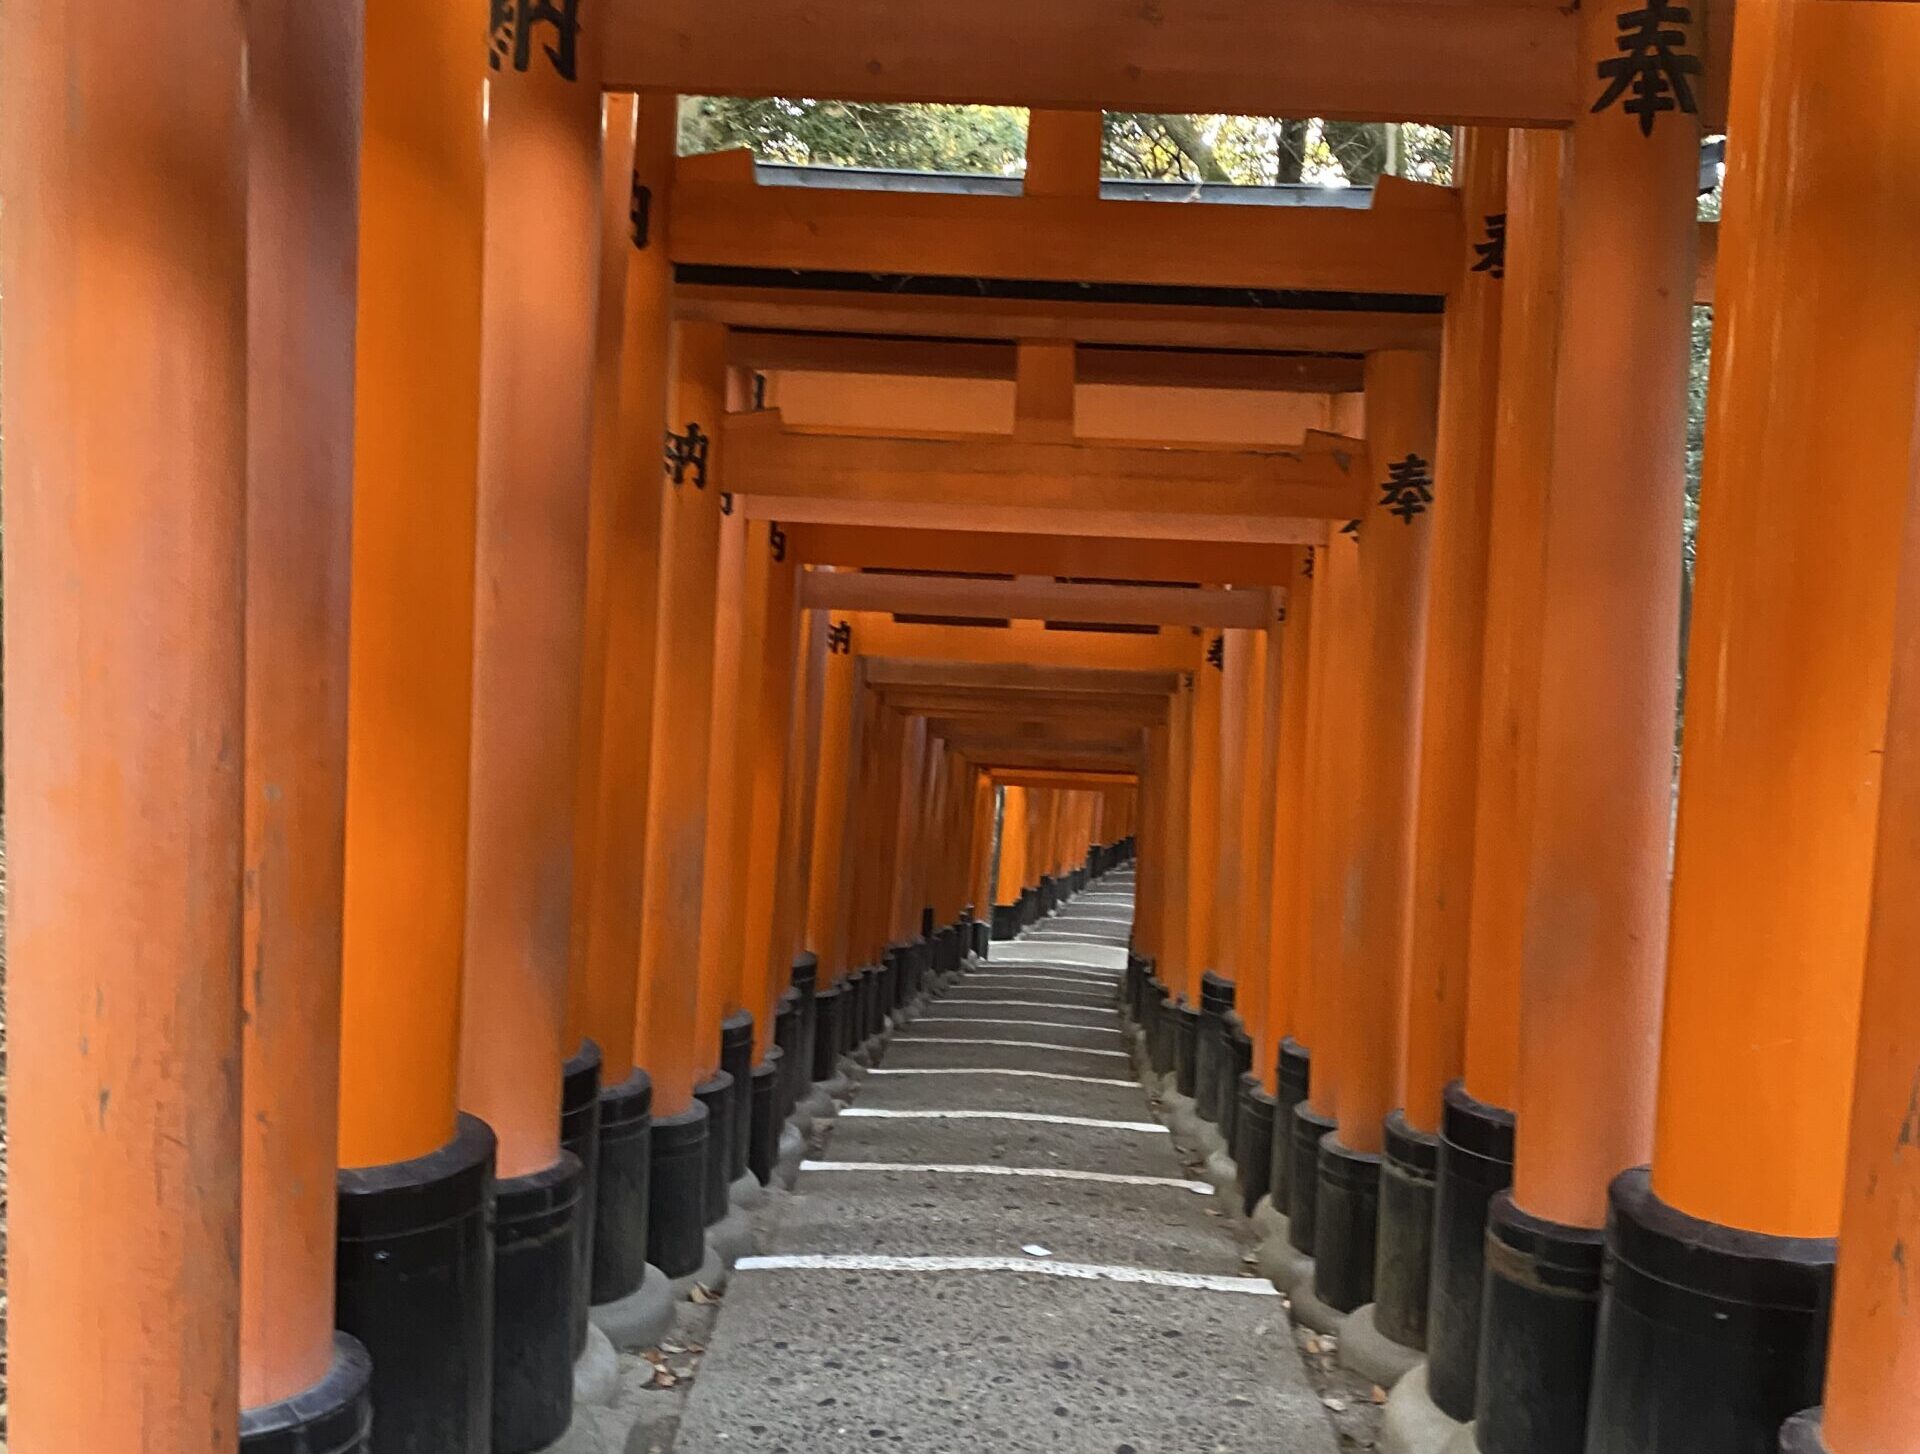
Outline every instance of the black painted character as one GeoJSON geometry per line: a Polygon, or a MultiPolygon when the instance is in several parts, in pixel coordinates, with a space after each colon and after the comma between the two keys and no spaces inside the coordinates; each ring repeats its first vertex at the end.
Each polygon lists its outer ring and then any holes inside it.
{"type": "Polygon", "coordinates": [[[1428,462],[1416,454],[1409,454],[1406,459],[1389,464],[1389,479],[1382,487],[1381,505],[1410,525],[1414,517],[1424,512],[1433,500],[1433,483],[1428,462]]]}
{"type": "Polygon", "coordinates": [[[1692,116],[1698,109],[1691,79],[1702,72],[1701,60],[1687,50],[1691,8],[1664,0],[1648,0],[1643,8],[1623,11],[1616,16],[1618,56],[1598,63],[1597,75],[1609,84],[1590,110],[1596,114],[1626,97],[1622,109],[1637,118],[1643,135],[1650,136],[1660,113],[1678,111],[1692,116]]]}
{"type": "Polygon", "coordinates": [[[710,438],[696,422],[690,422],[684,434],[666,431],[663,443],[663,463],[665,471],[675,485],[684,484],[690,471],[696,488],[704,488],[707,481],[708,450],[710,438]]]}
{"type": "Polygon", "coordinates": [[[1216,635],[1208,647],[1206,654],[1206,661],[1217,670],[1224,670],[1224,635],[1216,635]]]}
{"type": "Polygon", "coordinates": [[[578,79],[579,0],[490,0],[490,31],[489,62],[492,69],[499,71],[510,57],[513,70],[525,73],[531,64],[534,34],[539,27],[549,27],[552,37],[542,48],[557,74],[570,82],[578,79]]]}
{"type": "Polygon", "coordinates": [[[827,641],[830,654],[841,655],[851,655],[852,625],[847,621],[832,623],[827,633],[827,641]]]}
{"type": "Polygon", "coordinates": [[[1496,279],[1504,279],[1507,247],[1507,213],[1502,212],[1485,215],[1486,236],[1484,241],[1475,244],[1474,249],[1478,259],[1470,270],[1476,273],[1485,273],[1496,279]]]}

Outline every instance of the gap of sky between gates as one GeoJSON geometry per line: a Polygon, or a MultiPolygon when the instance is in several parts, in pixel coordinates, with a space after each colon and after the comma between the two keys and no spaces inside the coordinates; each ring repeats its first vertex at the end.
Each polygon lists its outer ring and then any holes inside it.
{"type": "Polygon", "coordinates": [[[3,1450],[18,1454],[815,1454],[891,1448],[1146,1454],[1920,1454],[1920,3],[1850,0],[10,0],[0,21],[10,1200],[3,1450]],[[839,159],[688,138],[717,114],[866,127],[839,159]],[[1001,127],[1004,155],[899,161],[871,129],[920,116],[1001,127]]]}

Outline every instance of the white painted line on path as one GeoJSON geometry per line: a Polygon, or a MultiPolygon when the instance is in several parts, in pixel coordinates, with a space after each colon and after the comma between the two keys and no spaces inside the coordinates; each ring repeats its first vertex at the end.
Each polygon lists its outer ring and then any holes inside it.
{"type": "MultiPolygon", "coordinates": [[[[1071,1046],[1048,1042],[1035,1042],[1003,1039],[935,1037],[908,1034],[896,1036],[891,1048],[918,1045],[972,1046],[991,1046],[1039,1050],[1126,1059],[1130,1058],[1126,1052],[1071,1046]]],[[[914,1025],[926,1024],[926,1020],[917,1020],[914,1025]]]]}
{"type": "Polygon", "coordinates": [[[966,1272],[994,1272],[1260,1296],[1278,1296],[1278,1290],[1264,1278],[1204,1274],[1137,1267],[1073,1263],[1025,1258],[970,1256],[892,1256],[876,1254],[782,1254],[741,1258],[735,1271],[861,1271],[919,1273],[966,1272]]]}
{"type": "Polygon", "coordinates": [[[922,1016],[911,1023],[918,1025],[997,1025],[1036,1028],[1052,1028],[1101,1033],[1121,1034],[1117,1026],[1112,1027],[1056,1022],[978,1017],[922,1016]]]}
{"type": "MultiPolygon", "coordinates": [[[[1085,1010],[1089,1013],[1111,1015],[1116,1013],[1111,1005],[1086,1005],[1018,999],[958,999],[944,996],[941,1002],[944,1007],[979,1006],[1027,1007],[1031,1008],[1085,1010]]],[[[1101,1028],[1095,1025],[1086,1028],[1101,1028]]]]}
{"type": "Polygon", "coordinates": [[[837,1119],[938,1120],[979,1120],[1042,1124],[1125,1131],[1158,1135],[1170,1134],[1168,1126],[1155,1122],[1110,1120],[1035,1112],[983,1110],[884,1109],[849,1105],[839,1112],[837,1119]]]}
{"type": "Polygon", "coordinates": [[[926,1068],[873,1067],[866,1072],[868,1076],[888,1076],[977,1075],[1014,1077],[1123,1088],[1139,1090],[1139,1082],[1131,1080],[1075,1075],[1067,1073],[1022,1069],[987,1067],[953,1068],[949,1067],[926,1068]]]}
{"type": "Polygon", "coordinates": [[[855,1161],[807,1161],[800,1162],[800,1172],[906,1172],[931,1174],[1050,1179],[1122,1185],[1178,1188],[1196,1195],[1214,1195],[1214,1189],[1209,1183],[1175,1178],[1100,1172],[1058,1168],[1023,1167],[992,1164],[902,1163],[855,1161]]]}

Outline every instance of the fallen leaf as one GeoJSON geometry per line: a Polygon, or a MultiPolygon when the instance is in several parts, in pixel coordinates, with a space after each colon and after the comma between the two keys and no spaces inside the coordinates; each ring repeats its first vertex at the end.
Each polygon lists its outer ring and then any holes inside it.
{"type": "Polygon", "coordinates": [[[1325,1397],[1322,1401],[1327,1408],[1334,1412],[1344,1412],[1348,1406],[1345,1400],[1334,1397],[1325,1397]]]}
{"type": "Polygon", "coordinates": [[[1370,1396],[1373,1402],[1378,1405],[1386,1404],[1388,1397],[1387,1390],[1376,1384],[1371,1390],[1370,1396]]]}

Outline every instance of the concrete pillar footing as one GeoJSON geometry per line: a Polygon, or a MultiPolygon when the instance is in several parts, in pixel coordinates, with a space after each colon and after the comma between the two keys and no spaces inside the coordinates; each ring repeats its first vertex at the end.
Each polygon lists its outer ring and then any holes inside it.
{"type": "Polygon", "coordinates": [[[802,1129],[791,1122],[783,1131],[779,1144],[774,1173],[774,1184],[784,1187],[791,1187],[806,1151],[806,1137],[802,1129]]]}
{"type": "Polygon", "coordinates": [[[575,1361],[573,1371],[573,1397],[575,1405],[609,1405],[619,1392],[620,1370],[618,1355],[607,1333],[590,1321],[587,1331],[585,1347],[575,1361]]]}
{"type": "Polygon", "coordinates": [[[1464,1437],[1465,1443],[1463,1454],[1477,1454],[1471,1438],[1471,1426],[1454,1421],[1434,1403],[1429,1393],[1427,1366],[1423,1361],[1392,1387],[1386,1406],[1378,1446],[1382,1454],[1449,1454],[1464,1437]]]}
{"type": "Polygon", "coordinates": [[[1203,1179],[1213,1186],[1218,1194],[1238,1205],[1238,1165],[1225,1150],[1211,1150],[1206,1159],[1202,1173],[1203,1179]]]}
{"type": "Polygon", "coordinates": [[[754,1250],[752,1224],[746,1212],[737,1205],[730,1205],[727,1214],[707,1228],[707,1244],[721,1259],[725,1267],[730,1269],[741,1257],[751,1255],[754,1250]]]}
{"type": "Polygon", "coordinates": [[[1287,1218],[1275,1209],[1270,1194],[1262,1194],[1248,1220],[1262,1235],[1263,1240],[1278,1234],[1285,1235],[1287,1218]]]}
{"type": "Polygon", "coordinates": [[[686,1299],[697,1285],[713,1290],[724,1288],[727,1277],[727,1267],[709,1242],[706,1246],[702,1264],[693,1272],[671,1280],[669,1286],[675,1302],[686,1299]]]}
{"type": "Polygon", "coordinates": [[[1337,1329],[1339,1362],[1348,1370],[1390,1390],[1415,1367],[1425,1363],[1422,1351],[1398,1343],[1379,1331],[1375,1316],[1375,1304],[1368,1303],[1347,1315],[1337,1329]]]}
{"type": "Polygon", "coordinates": [[[1344,1321],[1348,1315],[1321,1300],[1313,1286],[1314,1280],[1309,1262],[1307,1276],[1295,1283],[1290,1292],[1292,1318],[1296,1325],[1319,1333],[1337,1336],[1344,1321]]]}
{"type": "Polygon", "coordinates": [[[766,1189],[751,1172],[734,1180],[729,1189],[730,1201],[734,1207],[750,1212],[758,1209],[766,1204],[767,1198],[766,1189]]]}
{"type": "Polygon", "coordinates": [[[677,1297],[676,1286],[658,1267],[648,1264],[640,1288],[617,1301],[592,1307],[589,1314],[592,1325],[608,1339],[616,1350],[632,1350],[656,1346],[671,1330],[677,1297]]]}

